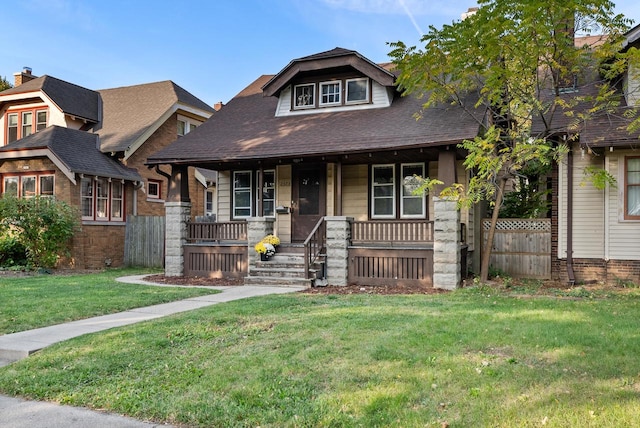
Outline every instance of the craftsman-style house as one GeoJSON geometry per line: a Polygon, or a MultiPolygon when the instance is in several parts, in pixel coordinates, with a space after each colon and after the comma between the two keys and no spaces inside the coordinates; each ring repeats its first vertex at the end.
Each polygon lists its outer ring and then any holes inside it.
{"type": "MultiPolygon", "coordinates": [[[[462,164],[464,155],[457,144],[478,134],[481,122],[453,105],[422,110],[420,99],[400,96],[390,64],[375,64],[355,51],[340,48],[293,60],[276,75],[261,75],[198,129],[149,157],[146,162],[151,167],[171,165],[172,176],[167,205],[167,223],[176,224],[176,230],[167,231],[166,273],[170,275],[246,275],[245,282],[265,282],[272,266],[281,274],[291,267],[277,256],[292,261],[296,253],[304,254],[303,283],[311,277],[334,284],[399,282],[432,284],[432,267],[439,264],[438,250],[434,256],[434,234],[443,231],[433,223],[447,218],[429,195],[415,194],[416,176],[438,178],[446,184],[468,181],[462,164]],[[189,166],[218,171],[217,200],[218,224],[205,225],[192,221],[190,187],[184,179],[189,166]],[[274,260],[259,262],[252,246],[266,233],[276,234],[282,242],[274,260]]],[[[455,235],[448,248],[453,260],[444,275],[452,273],[454,286],[460,281],[461,254],[474,252],[474,212],[462,211],[463,231],[458,224],[447,230],[455,235]]]]}
{"type": "MultiPolygon", "coordinates": [[[[146,168],[145,158],[200,125],[213,114],[212,108],[173,82],[168,81],[95,91],[49,76],[36,77],[26,68],[15,76],[15,86],[0,93],[0,194],[11,194],[19,197],[46,196],[62,200],[77,208],[81,219],[81,230],[73,239],[70,266],[80,268],[96,268],[123,265],[125,226],[128,217],[133,215],[164,216],[164,199],[168,191],[167,182],[168,170],[146,168]]],[[[215,177],[211,172],[191,170],[190,174],[194,210],[199,215],[205,215],[207,197],[211,198],[215,177]]],[[[209,204],[209,213],[215,213],[209,204]]]]}

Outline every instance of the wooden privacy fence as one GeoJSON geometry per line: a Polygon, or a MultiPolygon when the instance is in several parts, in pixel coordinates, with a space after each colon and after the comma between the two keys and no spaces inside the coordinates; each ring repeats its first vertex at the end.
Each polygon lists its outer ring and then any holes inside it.
{"type": "MultiPolygon", "coordinates": [[[[513,277],[524,278],[551,279],[551,219],[499,219],[495,231],[490,262],[491,266],[513,277]]],[[[490,219],[482,219],[482,245],[486,246],[487,237],[491,221],[490,219]]]]}
{"type": "Polygon", "coordinates": [[[130,266],[153,267],[164,267],[165,220],[165,216],[128,216],[126,221],[124,255],[125,265],[130,266]]]}

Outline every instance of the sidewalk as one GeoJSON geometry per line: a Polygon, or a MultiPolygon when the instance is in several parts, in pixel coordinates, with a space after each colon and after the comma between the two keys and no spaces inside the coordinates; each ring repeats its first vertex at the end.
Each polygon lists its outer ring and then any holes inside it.
{"type": "MultiPolygon", "coordinates": [[[[219,286],[204,288],[220,289],[221,293],[190,298],[185,300],[134,309],[119,313],[107,315],[11,334],[0,336],[0,367],[22,359],[52,344],[86,334],[105,330],[217,304],[251,297],[300,291],[302,287],[244,286],[219,286]]],[[[14,428],[29,427],[83,427],[90,426],[94,428],[105,427],[152,427],[158,425],[85,409],[34,401],[27,401],[0,395],[0,425],[14,428]]],[[[145,275],[134,276],[119,278],[118,281],[130,283],[151,284],[142,280],[145,275]]],[[[152,284],[159,286],[176,286],[161,284],[152,284]]]]}

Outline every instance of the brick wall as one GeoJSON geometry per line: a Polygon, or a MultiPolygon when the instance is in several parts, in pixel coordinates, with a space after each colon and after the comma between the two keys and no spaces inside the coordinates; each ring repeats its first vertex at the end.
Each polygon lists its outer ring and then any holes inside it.
{"type": "MultiPolygon", "coordinates": [[[[128,167],[137,169],[138,173],[144,178],[146,191],[146,184],[149,179],[161,181],[161,200],[148,199],[142,190],[138,191],[138,215],[165,216],[164,203],[168,190],[167,178],[157,173],[154,168],[148,168],[145,164],[147,158],[151,155],[173,142],[178,138],[177,133],[177,113],[175,113],[162,125],[158,128],[146,142],[125,162],[128,167]]],[[[204,215],[204,187],[195,178],[195,168],[189,167],[189,181],[190,197],[192,205],[192,216],[198,216],[204,215]]],[[[161,166],[160,169],[170,175],[171,169],[167,166],[161,166]]]]}

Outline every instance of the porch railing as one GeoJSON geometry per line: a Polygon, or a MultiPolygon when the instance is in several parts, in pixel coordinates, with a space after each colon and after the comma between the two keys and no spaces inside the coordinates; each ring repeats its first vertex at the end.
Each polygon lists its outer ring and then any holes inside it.
{"type": "Polygon", "coordinates": [[[187,242],[192,243],[201,243],[214,242],[218,243],[222,241],[247,241],[247,222],[187,222],[188,233],[187,238],[187,242]]]}
{"type": "Polygon", "coordinates": [[[415,221],[354,221],[352,224],[352,244],[358,244],[391,243],[426,243],[433,242],[433,221],[417,220],[415,221]]]}
{"type": "Polygon", "coordinates": [[[304,242],[304,250],[305,272],[308,279],[310,276],[310,268],[321,255],[325,248],[326,232],[326,224],[322,216],[310,234],[304,242]]]}

